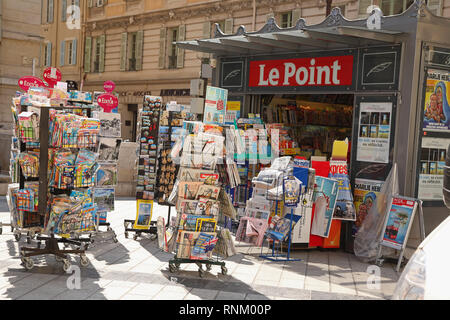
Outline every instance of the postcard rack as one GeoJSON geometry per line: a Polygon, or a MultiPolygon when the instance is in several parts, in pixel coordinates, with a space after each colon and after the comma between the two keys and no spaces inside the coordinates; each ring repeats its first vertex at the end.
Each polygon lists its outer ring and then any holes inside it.
{"type": "Polygon", "coordinates": [[[201,278],[205,275],[204,264],[207,271],[211,271],[213,265],[221,266],[221,274],[226,275],[228,271],[225,262],[215,248],[219,240],[218,236],[221,232],[218,222],[223,214],[222,207],[223,195],[227,196],[224,189],[229,180],[227,166],[224,162],[224,156],[223,151],[225,140],[222,127],[217,127],[221,135],[217,131],[213,133],[199,132],[185,136],[182,143],[182,153],[180,159],[180,169],[176,185],[177,198],[176,203],[177,216],[175,229],[168,250],[174,253],[174,257],[169,261],[169,273],[179,272],[181,264],[191,263],[198,265],[198,273],[201,278]]]}
{"type": "MultiPolygon", "coordinates": [[[[53,196],[66,195],[74,185],[69,184],[68,188],[56,188],[50,185],[51,176],[48,165],[41,165],[49,163],[49,150],[51,146],[49,144],[50,132],[49,128],[50,116],[50,110],[65,110],[65,107],[39,107],[40,111],[39,126],[39,163],[37,188],[33,199],[28,199],[28,201],[33,200],[33,204],[36,206],[34,212],[31,213],[37,217],[34,227],[28,230],[28,240],[37,234],[37,247],[20,247],[20,257],[24,266],[28,271],[34,267],[33,256],[46,255],[50,254],[54,255],[56,260],[63,262],[63,270],[66,271],[70,268],[70,263],[68,259],[68,254],[75,254],[80,256],[80,266],[87,266],[89,261],[85,254],[87,248],[90,241],[90,238],[81,238],[79,234],[70,233],[70,234],[55,236],[53,227],[49,228],[48,232],[44,232],[44,223],[45,218],[49,213],[47,208],[50,199],[49,195],[53,196]],[[71,245],[77,247],[73,249],[60,249],[58,244],[71,245]],[[44,241],[45,245],[41,246],[44,241]]],[[[20,190],[25,189],[25,182],[30,180],[25,178],[19,166],[19,186],[20,190]]],[[[21,229],[15,226],[16,240],[20,240],[21,229]]],[[[21,141],[20,146],[20,151],[26,151],[25,141],[21,141]]],[[[90,107],[84,105],[79,107],[81,109],[87,109],[87,115],[90,116],[90,107]]],[[[19,205],[27,207],[28,205],[24,199],[19,205]]],[[[70,225],[73,221],[67,218],[65,226],[70,225]]],[[[79,222],[86,224],[86,221],[79,222]]],[[[49,220],[46,224],[50,224],[49,220]]]]}

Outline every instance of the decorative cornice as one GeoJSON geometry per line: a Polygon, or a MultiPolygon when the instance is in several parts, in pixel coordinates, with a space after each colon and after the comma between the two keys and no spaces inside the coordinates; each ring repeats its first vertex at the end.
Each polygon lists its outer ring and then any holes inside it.
{"type": "MultiPolygon", "coordinates": [[[[183,21],[193,17],[205,17],[210,20],[214,15],[226,13],[230,18],[234,12],[239,12],[243,10],[248,10],[253,8],[253,0],[234,0],[232,1],[218,1],[214,3],[207,3],[177,8],[166,9],[139,14],[91,20],[86,22],[86,30],[91,33],[94,29],[93,27],[95,24],[95,30],[106,30],[116,28],[121,28],[126,29],[130,23],[130,19],[133,19],[133,25],[144,25],[148,23],[156,23],[163,24],[169,21],[183,21]]],[[[271,7],[283,4],[290,4],[293,2],[289,0],[258,0],[258,8],[267,7],[271,7]]]]}

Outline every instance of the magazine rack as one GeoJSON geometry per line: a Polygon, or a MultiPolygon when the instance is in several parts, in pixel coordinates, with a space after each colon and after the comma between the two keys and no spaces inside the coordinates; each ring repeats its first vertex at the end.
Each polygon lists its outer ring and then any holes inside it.
{"type": "MultiPolygon", "coordinates": [[[[41,234],[36,238],[37,242],[37,248],[27,247],[20,247],[20,258],[25,268],[30,271],[34,266],[34,262],[31,257],[35,256],[53,254],[57,261],[63,261],[63,270],[66,271],[70,268],[70,263],[68,259],[68,254],[75,254],[80,256],[80,266],[86,266],[90,263],[85,254],[90,239],[83,239],[73,234],[66,238],[62,237],[56,237],[51,228],[50,235],[41,235],[44,223],[44,218],[47,214],[48,197],[49,189],[52,194],[66,193],[70,191],[65,190],[55,189],[49,185],[48,165],[39,165],[39,185],[37,195],[38,204],[36,213],[40,218],[36,228],[26,229],[28,233],[28,241],[29,245],[35,234],[41,234]],[[79,248],[67,250],[58,248],[60,243],[67,245],[73,245],[79,248]],[[44,241],[45,247],[41,246],[44,241]]],[[[47,164],[49,161],[49,123],[50,118],[49,113],[49,109],[66,110],[69,108],[61,106],[62,107],[40,107],[39,138],[39,159],[40,164],[47,164]]],[[[29,181],[22,173],[19,166],[19,186],[22,190],[25,185],[25,181],[29,181]]],[[[20,234],[25,230],[16,227],[16,240],[20,240],[20,234]]],[[[20,148],[21,152],[25,151],[25,141],[21,141],[20,148]]],[[[81,106],[80,109],[87,109],[87,115],[90,116],[90,107],[85,106],[81,106]]]]}
{"type": "MultiPolygon", "coordinates": [[[[300,184],[300,191],[294,203],[287,203],[283,198],[284,206],[286,207],[290,207],[289,228],[287,234],[276,232],[271,232],[276,230],[276,226],[274,226],[273,230],[267,230],[264,237],[264,240],[267,240],[268,244],[272,244],[271,254],[263,254],[263,246],[261,246],[261,252],[260,257],[267,260],[276,261],[302,261],[302,259],[294,259],[290,257],[291,246],[292,242],[292,236],[294,217],[295,209],[298,204],[303,205],[303,201],[307,196],[308,192],[302,190],[302,184],[300,184]],[[287,239],[287,254],[282,254],[282,243],[287,239]]],[[[275,202],[275,212],[277,215],[278,209],[278,203],[280,200],[278,196],[274,198],[275,202]]],[[[282,175],[277,178],[277,188],[279,188],[279,178],[281,177],[283,182],[287,177],[286,175],[282,175]]],[[[283,213],[280,214],[281,220],[284,220],[283,213]]],[[[283,195],[285,194],[284,185],[283,186],[283,195]]]]}
{"type": "Polygon", "coordinates": [[[221,274],[226,275],[228,271],[225,263],[218,253],[214,251],[218,238],[217,236],[220,232],[218,224],[223,212],[220,208],[220,193],[225,194],[225,186],[230,184],[230,171],[226,164],[216,164],[216,160],[225,160],[223,156],[223,146],[217,154],[214,144],[221,139],[225,144],[225,135],[220,136],[205,133],[204,140],[200,138],[198,133],[190,135],[191,143],[185,141],[186,138],[182,139],[183,145],[180,163],[180,170],[177,181],[177,203],[177,222],[168,251],[172,251],[175,255],[169,262],[169,272],[173,273],[179,271],[181,264],[193,263],[197,265],[199,277],[203,277],[206,271],[210,271],[213,265],[221,266],[221,274]],[[202,160],[214,158],[213,163],[202,160]],[[204,264],[206,270],[202,269],[204,264]]]}

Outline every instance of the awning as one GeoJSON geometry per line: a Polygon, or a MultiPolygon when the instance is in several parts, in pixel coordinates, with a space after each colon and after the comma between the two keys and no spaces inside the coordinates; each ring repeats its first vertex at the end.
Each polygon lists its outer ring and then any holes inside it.
{"type": "MultiPolygon", "coordinates": [[[[264,27],[254,32],[246,32],[245,27],[240,26],[235,34],[227,35],[222,32],[217,24],[214,38],[208,39],[185,41],[180,41],[176,43],[179,48],[214,54],[218,56],[247,55],[262,54],[285,53],[316,50],[326,50],[354,48],[395,44],[402,42],[404,32],[382,28],[378,29],[368,29],[367,20],[360,19],[351,21],[346,19],[342,16],[339,8],[334,8],[329,16],[321,24],[307,26],[304,19],[299,19],[294,27],[282,29],[278,26],[273,18],[269,19],[264,27]]],[[[399,19],[402,15],[411,17],[411,11],[415,9],[411,7],[400,16],[380,17],[382,25],[388,19],[399,19]]]]}

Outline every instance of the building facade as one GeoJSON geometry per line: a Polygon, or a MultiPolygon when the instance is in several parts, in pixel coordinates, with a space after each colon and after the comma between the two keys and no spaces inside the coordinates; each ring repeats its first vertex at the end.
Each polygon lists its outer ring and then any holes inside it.
{"type": "MultiPolygon", "coordinates": [[[[17,84],[20,77],[27,75],[41,76],[40,61],[42,54],[40,31],[41,15],[41,0],[1,0],[0,3],[0,149],[4,151],[0,157],[0,175],[7,177],[9,170],[9,152],[13,127],[13,120],[10,109],[11,103],[11,99],[19,88],[17,84]]],[[[1,187],[0,191],[4,191],[5,187],[1,187]]]]}

